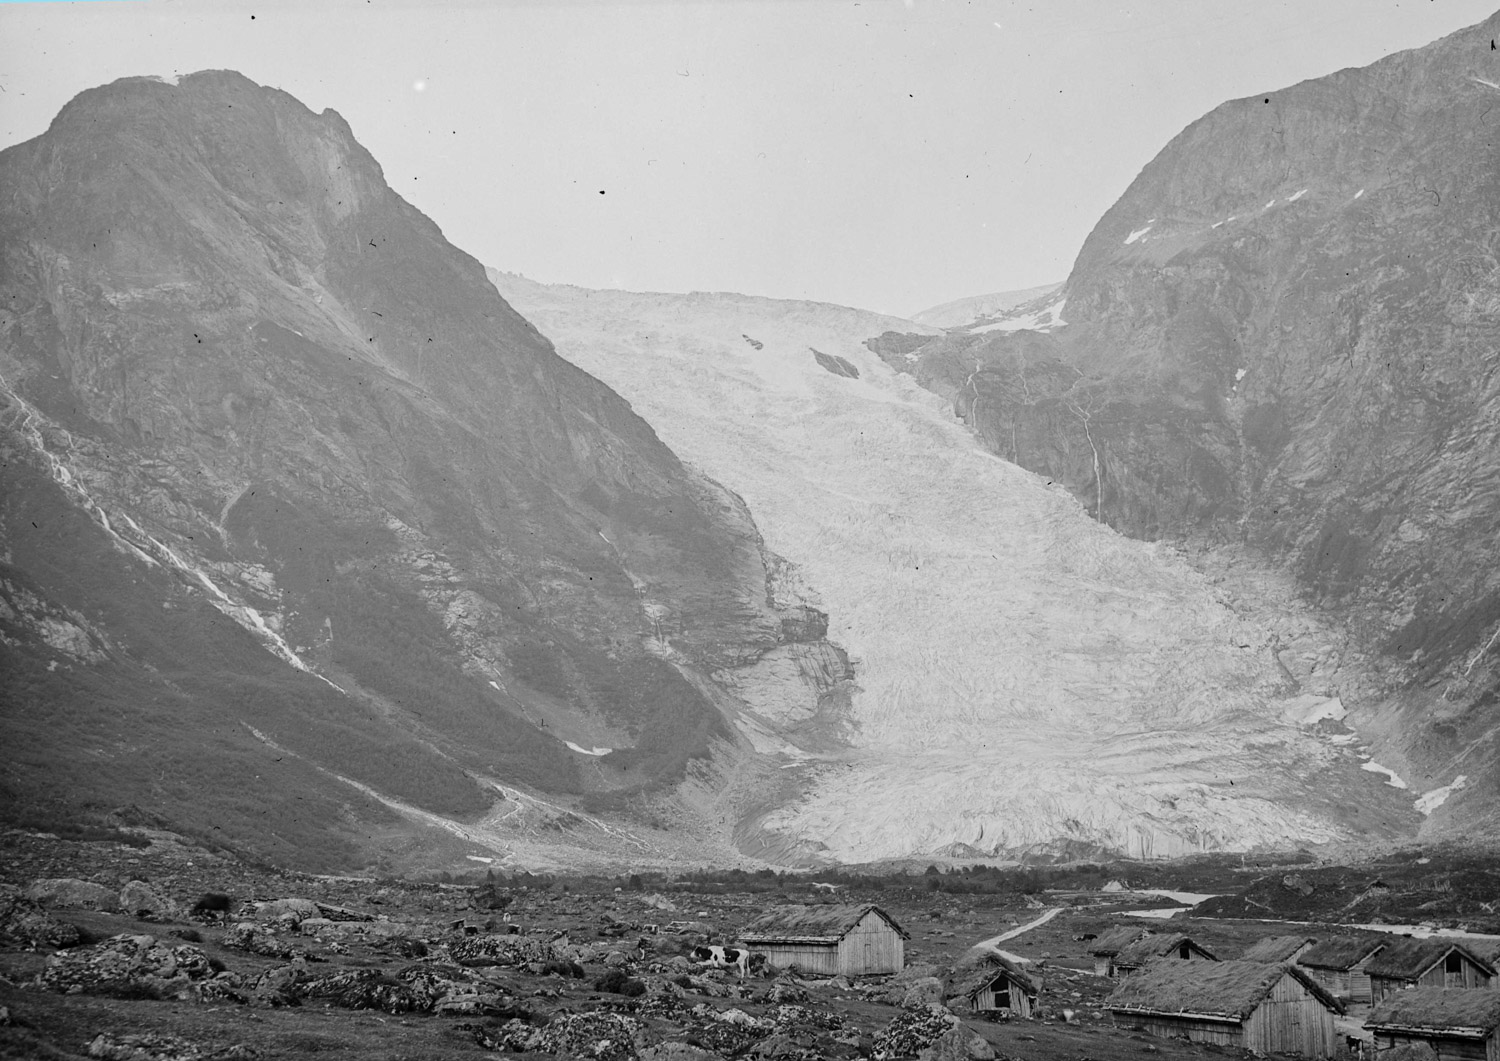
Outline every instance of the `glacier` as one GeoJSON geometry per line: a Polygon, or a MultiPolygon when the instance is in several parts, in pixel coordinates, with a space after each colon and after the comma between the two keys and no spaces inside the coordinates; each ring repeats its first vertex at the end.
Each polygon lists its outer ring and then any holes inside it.
{"type": "Polygon", "coordinates": [[[829,638],[848,652],[857,681],[836,746],[770,739],[786,723],[746,691],[737,725],[800,780],[795,798],[769,802],[743,825],[765,848],[851,862],[943,851],[985,856],[1094,850],[1144,857],[1327,843],[1352,837],[1341,808],[1354,789],[1382,799],[1352,751],[1298,725],[1300,712],[1284,711],[1268,628],[1243,615],[1168,546],[1132,541],[1093,521],[1065,489],[986,452],[941,399],[891,369],[862,342],[887,330],[936,334],[938,329],[842,307],[723,294],[646,294],[546,285],[490,269],[499,292],[553,341],[559,353],[621,393],[676,453],[745,499],[769,548],[792,563],[829,617],[829,638]],[[841,358],[858,369],[857,378],[827,370],[814,353],[841,358]]]}

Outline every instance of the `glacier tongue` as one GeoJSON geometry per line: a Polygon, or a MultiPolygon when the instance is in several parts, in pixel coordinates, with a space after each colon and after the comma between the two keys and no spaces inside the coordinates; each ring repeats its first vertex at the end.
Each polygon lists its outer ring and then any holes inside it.
{"type": "Polygon", "coordinates": [[[1094,846],[1144,857],[1325,842],[1347,835],[1324,803],[1304,797],[1347,753],[1301,729],[1272,701],[1281,677],[1267,651],[1268,632],[1238,617],[1199,576],[1166,549],[1124,538],[1092,521],[1065,490],[983,451],[940,399],[890,369],[861,342],[886,330],[936,330],[839,307],[728,295],[656,295],[547,286],[491,271],[500,293],[555,342],[559,352],[621,393],[677,453],[745,498],[770,549],[796,564],[829,613],[829,638],[848,652],[856,674],[845,750],[801,763],[803,798],[765,811],[755,824],[784,845],[847,861],[903,856],[962,843],[985,855],[1094,846]],[[857,367],[857,379],[822,366],[830,354],[857,367]]]}

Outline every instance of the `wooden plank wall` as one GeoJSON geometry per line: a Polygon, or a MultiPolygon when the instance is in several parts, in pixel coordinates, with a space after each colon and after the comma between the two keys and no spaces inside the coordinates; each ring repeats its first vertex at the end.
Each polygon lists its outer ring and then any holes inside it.
{"type": "Polygon", "coordinates": [[[1500,1041],[1493,1036],[1486,1042],[1467,1040],[1428,1038],[1381,1032],[1375,1035],[1375,1045],[1377,1061],[1383,1052],[1408,1043],[1427,1043],[1436,1050],[1439,1061],[1500,1061],[1500,1041]]]}
{"type": "Polygon", "coordinates": [[[838,948],[838,972],[848,975],[854,975],[899,972],[904,966],[904,939],[872,910],[840,941],[838,948]]]}
{"type": "Polygon", "coordinates": [[[795,963],[804,972],[831,976],[840,973],[840,952],[834,946],[809,944],[756,944],[750,947],[754,952],[765,954],[770,962],[783,969],[795,963]]]}
{"type": "Polygon", "coordinates": [[[1243,1032],[1241,1025],[1173,1017],[1140,1015],[1136,1014],[1124,1015],[1117,1014],[1114,1019],[1117,1026],[1125,1028],[1139,1027],[1144,1033],[1163,1038],[1185,1037],[1194,1042],[1213,1043],[1226,1046],[1238,1046],[1242,1044],[1243,1032]]]}
{"type": "Polygon", "coordinates": [[[1285,1053],[1314,1058],[1335,1057],[1341,1043],[1335,1032],[1332,1013],[1296,979],[1285,974],[1273,988],[1268,998],[1245,1020],[1243,1047],[1261,1053],[1285,1053]]]}

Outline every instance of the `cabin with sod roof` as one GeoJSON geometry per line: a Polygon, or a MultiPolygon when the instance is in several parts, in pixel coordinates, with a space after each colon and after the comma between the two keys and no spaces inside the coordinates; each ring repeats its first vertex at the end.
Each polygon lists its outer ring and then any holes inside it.
{"type": "Polygon", "coordinates": [[[1366,967],[1371,983],[1371,1001],[1376,1003],[1393,994],[1415,987],[1436,987],[1469,989],[1488,987],[1495,974],[1494,968],[1463,945],[1449,938],[1435,937],[1424,939],[1397,937],[1379,951],[1366,967]]]}
{"type": "Polygon", "coordinates": [[[1041,984],[1040,978],[1019,963],[999,954],[986,954],[961,963],[948,978],[944,990],[945,1003],[953,1012],[978,1014],[1006,1011],[1016,1016],[1031,1017],[1036,1012],[1041,984]]]}
{"type": "Polygon", "coordinates": [[[1294,961],[1317,942],[1315,938],[1302,936],[1284,935],[1264,938],[1256,942],[1242,954],[1240,960],[1260,962],[1267,964],[1280,964],[1294,961]]]}
{"type": "Polygon", "coordinates": [[[1365,1029],[1373,1034],[1377,1059],[1385,1051],[1408,1044],[1424,1044],[1435,1053],[1438,1061],[1500,1061],[1500,991],[1422,987],[1395,993],[1376,1005],[1364,1023],[1365,1029]]]}
{"type": "Polygon", "coordinates": [[[911,936],[877,905],[850,905],[776,906],[746,927],[738,938],[741,944],[782,969],[795,964],[803,972],[831,976],[899,973],[904,966],[904,942],[911,936]]]}
{"type": "Polygon", "coordinates": [[[1370,980],[1367,969],[1369,963],[1391,940],[1366,937],[1346,936],[1320,941],[1297,957],[1295,962],[1315,977],[1324,987],[1341,1000],[1365,1003],[1371,1002],[1370,980]]]}
{"type": "Polygon", "coordinates": [[[1217,956],[1182,934],[1152,934],[1122,948],[1112,961],[1113,975],[1123,977],[1134,973],[1151,963],[1161,960],[1201,961],[1218,962],[1217,956]]]}
{"type": "Polygon", "coordinates": [[[1241,1048],[1257,1054],[1288,1054],[1316,1058],[1334,1057],[1343,1044],[1335,1029],[1334,1016],[1344,1012],[1342,1004],[1297,966],[1238,961],[1161,961],[1123,980],[1106,1002],[1118,1027],[1135,1028],[1152,1035],[1241,1048]]]}
{"type": "Polygon", "coordinates": [[[1095,961],[1094,968],[1095,976],[1115,977],[1114,960],[1124,948],[1150,935],[1149,931],[1143,927],[1135,925],[1120,925],[1112,928],[1099,935],[1092,943],[1089,952],[1095,961]]]}

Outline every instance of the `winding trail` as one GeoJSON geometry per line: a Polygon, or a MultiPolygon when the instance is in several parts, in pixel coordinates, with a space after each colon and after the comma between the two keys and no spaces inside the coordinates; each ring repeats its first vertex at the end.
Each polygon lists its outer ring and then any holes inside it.
{"type": "Polygon", "coordinates": [[[1055,907],[1048,910],[1032,921],[1009,930],[996,936],[974,944],[970,949],[999,949],[995,946],[1004,941],[1011,939],[1031,930],[1049,921],[1063,911],[1065,907],[1055,907]]]}

